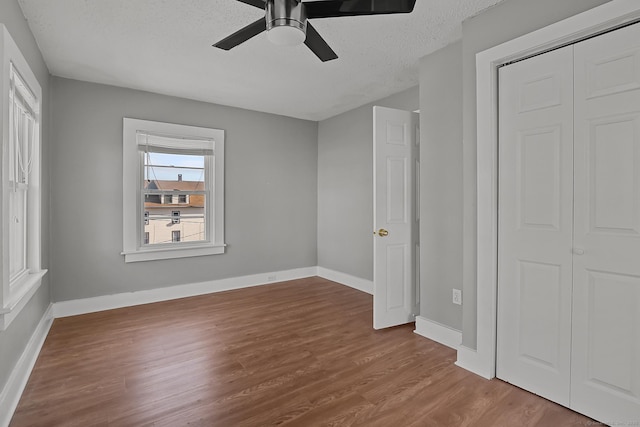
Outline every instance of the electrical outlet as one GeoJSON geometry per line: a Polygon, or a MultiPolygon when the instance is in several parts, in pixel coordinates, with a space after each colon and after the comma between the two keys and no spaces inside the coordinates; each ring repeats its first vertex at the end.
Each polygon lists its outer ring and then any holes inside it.
{"type": "Polygon", "coordinates": [[[271,281],[269,282],[277,280],[277,276],[275,275],[271,275],[267,277],[268,281],[271,281]]]}
{"type": "Polygon", "coordinates": [[[453,289],[452,296],[452,300],[453,304],[460,305],[462,305],[462,291],[458,289],[453,289]]]}

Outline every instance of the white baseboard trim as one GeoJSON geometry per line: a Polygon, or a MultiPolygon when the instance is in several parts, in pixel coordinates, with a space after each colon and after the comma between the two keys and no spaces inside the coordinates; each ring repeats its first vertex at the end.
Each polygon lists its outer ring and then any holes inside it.
{"type": "Polygon", "coordinates": [[[318,267],[306,267],[276,272],[257,274],[190,284],[179,285],[142,291],[123,293],[82,299],[57,302],[53,304],[53,318],[65,317],[113,309],[145,304],[212,293],[263,285],[278,282],[316,276],[318,267]]]}
{"type": "Polygon", "coordinates": [[[416,326],[414,333],[422,336],[454,349],[458,349],[462,341],[462,333],[459,331],[417,315],[415,324],[416,326]]]}
{"type": "Polygon", "coordinates": [[[457,349],[457,360],[455,364],[460,367],[478,375],[486,379],[491,379],[496,376],[491,373],[486,370],[486,364],[481,361],[478,352],[465,346],[461,345],[457,349]]]}
{"type": "Polygon", "coordinates": [[[360,278],[347,274],[321,267],[317,267],[317,274],[318,276],[353,288],[372,295],[374,291],[373,281],[360,278]]]}
{"type": "Polygon", "coordinates": [[[0,426],[4,427],[8,426],[14,413],[42,347],[53,322],[52,311],[53,313],[53,305],[49,306],[35,329],[28,342],[16,365],[12,371],[0,395],[0,426]]]}

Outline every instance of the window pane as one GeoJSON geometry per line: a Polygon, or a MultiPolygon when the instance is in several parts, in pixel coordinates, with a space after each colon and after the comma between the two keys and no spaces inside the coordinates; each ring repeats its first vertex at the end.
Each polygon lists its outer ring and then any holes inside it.
{"type": "Polygon", "coordinates": [[[190,203],[181,205],[178,211],[175,207],[149,202],[145,202],[145,213],[148,212],[143,219],[145,226],[143,232],[148,234],[148,241],[145,233],[143,243],[151,245],[165,244],[175,242],[202,242],[206,240],[205,202],[206,198],[205,195],[198,194],[189,196],[190,203]],[[174,240],[177,235],[176,231],[179,232],[180,240],[174,240]]]}
{"type": "Polygon", "coordinates": [[[19,189],[15,190],[9,189],[9,209],[10,213],[9,222],[10,222],[9,229],[9,256],[10,272],[9,270],[10,281],[20,275],[26,268],[26,212],[27,192],[19,189]]]}
{"type": "Polygon", "coordinates": [[[170,154],[151,152],[146,152],[143,154],[144,170],[144,177],[146,184],[149,189],[165,190],[176,190],[199,191],[205,190],[205,155],[192,155],[170,154]]]}

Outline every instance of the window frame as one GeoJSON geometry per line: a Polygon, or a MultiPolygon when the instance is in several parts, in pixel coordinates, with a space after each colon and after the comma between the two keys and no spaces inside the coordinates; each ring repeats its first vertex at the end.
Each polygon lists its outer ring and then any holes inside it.
{"type": "Polygon", "coordinates": [[[26,249],[26,270],[11,281],[10,276],[10,205],[8,194],[10,190],[9,163],[9,155],[2,156],[2,171],[0,190],[2,205],[0,212],[0,224],[2,271],[0,282],[0,331],[6,330],[40,287],[47,270],[41,267],[41,182],[42,106],[42,89],[32,70],[5,26],[0,23],[0,57],[2,61],[0,88],[1,99],[0,106],[2,125],[2,152],[9,154],[10,134],[10,112],[13,107],[10,97],[12,68],[22,82],[26,85],[26,89],[33,97],[33,105],[29,106],[34,116],[33,153],[31,170],[26,187],[26,235],[24,242],[26,249]]]}
{"type": "Polygon", "coordinates": [[[123,121],[123,253],[125,263],[133,262],[223,254],[226,246],[224,238],[224,130],[129,118],[125,117],[123,121]],[[208,184],[210,201],[206,203],[210,208],[205,210],[205,225],[211,229],[211,238],[201,242],[181,242],[158,247],[143,245],[139,236],[143,236],[144,218],[144,203],[142,195],[142,181],[144,177],[137,137],[138,133],[143,133],[184,138],[210,139],[214,143],[214,154],[211,161],[205,161],[205,166],[214,183],[208,184]]]}

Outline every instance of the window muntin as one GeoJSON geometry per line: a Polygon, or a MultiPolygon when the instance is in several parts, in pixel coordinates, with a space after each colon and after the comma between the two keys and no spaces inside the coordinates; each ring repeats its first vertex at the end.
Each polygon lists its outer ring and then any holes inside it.
{"type": "Polygon", "coordinates": [[[124,249],[125,261],[130,262],[224,253],[224,182],[224,132],[220,130],[124,118],[123,159],[124,249]],[[173,231],[180,231],[180,241],[175,240],[173,231]]]}

